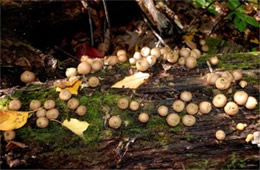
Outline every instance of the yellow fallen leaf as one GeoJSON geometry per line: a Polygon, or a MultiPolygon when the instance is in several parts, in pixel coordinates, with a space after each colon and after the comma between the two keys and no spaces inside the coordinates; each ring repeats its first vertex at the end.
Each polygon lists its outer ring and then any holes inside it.
{"type": "Polygon", "coordinates": [[[150,75],[148,74],[150,73],[146,73],[138,72],[131,76],[126,77],[122,80],[113,85],[111,88],[126,88],[135,89],[137,88],[144,83],[146,79],[148,79],[150,75]]]}
{"type": "Polygon", "coordinates": [[[17,129],[21,128],[27,121],[29,113],[30,112],[13,111],[4,110],[0,110],[0,130],[5,131],[17,129]]]}
{"type": "Polygon", "coordinates": [[[88,128],[89,124],[85,121],[80,121],[77,119],[72,118],[68,121],[69,120],[64,120],[62,124],[62,125],[66,127],[70,130],[77,135],[81,137],[83,137],[83,132],[88,128]]]}
{"type": "MultiPolygon", "coordinates": [[[[71,93],[72,94],[77,95],[78,93],[79,86],[82,84],[82,81],[78,80],[72,87],[67,87],[64,89],[68,89],[71,93]]],[[[57,86],[56,91],[60,92],[62,89],[58,87],[57,86]]]]}
{"type": "Polygon", "coordinates": [[[259,44],[259,42],[257,38],[253,39],[251,39],[250,42],[255,44],[259,44]]]}
{"type": "Polygon", "coordinates": [[[183,39],[186,40],[192,41],[194,37],[194,35],[192,34],[187,34],[189,35],[185,35],[184,34],[183,39]]]}

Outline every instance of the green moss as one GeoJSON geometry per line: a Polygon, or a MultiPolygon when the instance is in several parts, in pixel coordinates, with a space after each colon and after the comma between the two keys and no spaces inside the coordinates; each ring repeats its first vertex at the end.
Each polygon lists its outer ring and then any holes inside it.
{"type": "Polygon", "coordinates": [[[4,110],[8,108],[8,105],[10,101],[10,99],[5,98],[1,98],[3,99],[0,99],[0,110],[4,110]]]}
{"type": "Polygon", "coordinates": [[[244,75],[242,79],[246,81],[248,84],[249,85],[258,85],[260,80],[259,81],[259,76],[244,75]]]}
{"type": "Polygon", "coordinates": [[[231,159],[223,169],[236,169],[241,168],[239,169],[244,168],[245,168],[247,164],[247,160],[246,159],[240,160],[239,159],[236,153],[232,153],[231,159]]]}

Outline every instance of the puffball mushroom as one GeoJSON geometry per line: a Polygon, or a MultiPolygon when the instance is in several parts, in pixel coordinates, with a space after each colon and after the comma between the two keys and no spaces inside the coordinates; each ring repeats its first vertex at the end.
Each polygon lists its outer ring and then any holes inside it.
{"type": "Polygon", "coordinates": [[[243,75],[242,70],[240,69],[236,69],[238,70],[233,70],[231,73],[235,81],[240,80],[242,79],[243,75]]]}
{"type": "Polygon", "coordinates": [[[240,87],[242,88],[246,87],[248,83],[246,81],[242,80],[239,82],[240,87]]]}
{"type": "Polygon", "coordinates": [[[183,111],[185,106],[184,102],[180,100],[176,100],[175,102],[174,100],[172,107],[174,111],[178,112],[182,112],[183,111]]]}
{"type": "Polygon", "coordinates": [[[226,135],[224,131],[222,130],[218,130],[218,132],[217,130],[215,134],[216,138],[217,139],[221,141],[225,139],[226,135]]]}
{"type": "Polygon", "coordinates": [[[122,49],[117,51],[117,56],[122,56],[120,55],[126,56],[126,51],[122,49]]]}
{"type": "Polygon", "coordinates": [[[46,113],[46,117],[51,120],[52,119],[57,119],[59,115],[59,111],[56,109],[55,108],[48,110],[46,113]]]}
{"type": "Polygon", "coordinates": [[[109,122],[108,123],[111,128],[117,129],[121,126],[122,122],[120,117],[118,116],[112,116],[109,120],[109,122]]]}
{"type": "Polygon", "coordinates": [[[194,125],[196,122],[196,118],[194,116],[190,115],[186,115],[182,118],[182,122],[184,125],[189,127],[194,125]]]}
{"type": "Polygon", "coordinates": [[[31,101],[29,106],[31,110],[35,110],[41,107],[41,102],[38,100],[33,100],[31,101]]]}
{"type": "Polygon", "coordinates": [[[215,83],[216,87],[217,88],[220,90],[224,90],[229,88],[231,84],[231,82],[222,77],[218,78],[216,81],[216,85],[215,83]]]}
{"type": "Polygon", "coordinates": [[[167,54],[170,50],[170,48],[168,47],[164,47],[160,49],[161,56],[162,55],[167,54]]]}
{"type": "Polygon", "coordinates": [[[117,56],[112,56],[108,57],[106,61],[109,66],[114,66],[115,65],[119,62],[117,56]]]}
{"type": "Polygon", "coordinates": [[[196,54],[197,58],[200,58],[201,54],[200,50],[196,49],[192,49],[191,52],[193,52],[197,54],[197,56],[196,54]]]}
{"type": "Polygon", "coordinates": [[[37,111],[36,114],[37,117],[42,117],[46,116],[46,110],[45,109],[41,109],[37,111]]]}
{"type": "Polygon", "coordinates": [[[25,83],[33,82],[36,78],[35,74],[33,72],[29,71],[25,71],[21,74],[20,79],[21,81],[25,83]]]}
{"type": "Polygon", "coordinates": [[[139,109],[139,103],[136,101],[131,101],[129,106],[130,110],[135,111],[139,109]]]}
{"type": "Polygon", "coordinates": [[[70,98],[72,99],[68,100],[67,105],[68,108],[72,110],[75,110],[79,105],[79,100],[75,98],[70,98]]]}
{"type": "Polygon", "coordinates": [[[76,114],[80,116],[84,116],[86,114],[87,108],[85,106],[81,105],[76,109],[76,114]]]}
{"type": "Polygon", "coordinates": [[[225,106],[227,102],[227,98],[226,97],[224,94],[217,94],[213,99],[213,101],[212,102],[215,107],[220,108],[224,107],[225,106]]]}
{"type": "Polygon", "coordinates": [[[55,101],[53,100],[46,100],[44,103],[44,108],[48,110],[54,108],[55,106],[55,101]]]}
{"type": "Polygon", "coordinates": [[[120,98],[117,102],[117,106],[121,109],[123,110],[128,108],[129,104],[129,102],[127,98],[120,98]]]}
{"type": "Polygon", "coordinates": [[[199,42],[200,45],[202,46],[206,44],[206,41],[203,39],[202,38],[199,42]]]}
{"type": "Polygon", "coordinates": [[[212,110],[212,106],[210,102],[205,101],[201,101],[203,102],[200,102],[199,107],[199,111],[203,114],[207,114],[212,110]]]}
{"type": "Polygon", "coordinates": [[[178,61],[178,64],[181,65],[185,65],[185,58],[184,57],[180,57],[178,61]]]}
{"type": "Polygon", "coordinates": [[[213,56],[215,57],[211,57],[209,60],[209,62],[213,65],[217,65],[219,62],[219,60],[217,56],[213,56]]]}
{"type": "Polygon", "coordinates": [[[165,116],[168,114],[168,107],[164,106],[164,105],[160,106],[159,106],[157,110],[157,112],[159,115],[164,117],[165,116]]]}
{"type": "Polygon", "coordinates": [[[204,45],[201,47],[202,51],[207,52],[209,49],[207,45],[204,45]]]}
{"type": "Polygon", "coordinates": [[[138,60],[136,63],[137,70],[141,71],[145,71],[148,70],[149,66],[150,66],[146,59],[144,58],[145,59],[138,60]]]}
{"type": "Polygon", "coordinates": [[[244,91],[239,91],[235,92],[235,93],[233,97],[235,102],[239,105],[245,105],[247,101],[248,97],[248,94],[244,91]]]}
{"type": "Polygon", "coordinates": [[[191,57],[187,57],[185,60],[185,66],[190,69],[192,69],[196,67],[197,66],[197,62],[196,58],[189,56],[191,57]]]}
{"type": "Polygon", "coordinates": [[[222,77],[231,82],[234,80],[234,79],[231,73],[227,71],[226,71],[222,73],[221,77],[222,77]]]}
{"type": "Polygon", "coordinates": [[[82,62],[78,65],[77,70],[79,74],[88,75],[86,74],[90,73],[91,69],[91,65],[89,63],[85,62],[82,62]]]}
{"type": "Polygon", "coordinates": [[[244,130],[247,125],[248,124],[243,123],[239,123],[236,125],[236,129],[241,131],[244,130]]]}
{"type": "Polygon", "coordinates": [[[178,125],[180,121],[180,118],[178,114],[172,113],[168,115],[166,119],[167,124],[172,127],[174,127],[178,125]]]}
{"type": "Polygon", "coordinates": [[[186,107],[186,109],[187,113],[191,115],[195,115],[198,111],[199,108],[198,105],[197,105],[193,103],[189,103],[186,107]]]}
{"type": "Polygon", "coordinates": [[[8,142],[9,141],[13,140],[15,138],[16,134],[16,132],[12,130],[8,130],[10,131],[5,131],[4,134],[4,140],[8,142]]]}
{"type": "Polygon", "coordinates": [[[119,55],[118,58],[119,63],[123,63],[127,61],[127,59],[128,59],[126,55],[119,55]]]}
{"type": "Polygon", "coordinates": [[[94,72],[98,71],[102,69],[103,65],[101,60],[94,60],[91,65],[91,71],[94,72]]]}
{"type": "Polygon", "coordinates": [[[180,56],[185,58],[190,56],[190,49],[186,48],[181,48],[179,52],[179,54],[180,56]]]}
{"type": "Polygon", "coordinates": [[[233,102],[228,102],[224,108],[225,113],[232,116],[237,114],[239,112],[239,108],[237,104],[233,102]]]}
{"type": "Polygon", "coordinates": [[[20,109],[22,104],[20,100],[18,99],[14,99],[11,101],[10,102],[8,106],[8,109],[11,110],[16,111],[20,109]]]}
{"type": "Polygon", "coordinates": [[[65,74],[67,78],[69,78],[77,75],[77,69],[73,67],[69,68],[67,68],[65,74]]]}
{"type": "Polygon", "coordinates": [[[155,48],[152,48],[150,53],[152,54],[150,55],[156,56],[154,57],[159,58],[161,54],[160,49],[158,47],[154,47],[155,48]]]}
{"type": "Polygon", "coordinates": [[[183,101],[188,102],[192,100],[192,93],[188,91],[183,91],[180,95],[180,99],[183,101]]]}
{"type": "Polygon", "coordinates": [[[59,97],[60,99],[65,101],[69,100],[72,96],[71,92],[67,89],[65,89],[61,90],[61,92],[59,93],[59,97]]]}
{"type": "Polygon", "coordinates": [[[258,103],[255,97],[251,96],[249,96],[245,105],[246,108],[251,110],[255,108],[258,103]]]}
{"type": "Polygon", "coordinates": [[[144,113],[139,114],[138,119],[141,123],[147,123],[149,119],[149,115],[148,114],[143,112],[144,113]]]}
{"type": "Polygon", "coordinates": [[[45,117],[39,117],[38,119],[37,117],[36,123],[37,127],[42,128],[46,128],[48,126],[49,122],[49,120],[45,117]]]}
{"type": "Polygon", "coordinates": [[[178,51],[174,50],[176,51],[172,51],[166,54],[165,53],[168,62],[171,63],[176,63],[177,62],[179,58],[178,51]]]}
{"type": "Polygon", "coordinates": [[[199,58],[197,55],[197,53],[193,51],[190,52],[190,57],[193,57],[197,59],[198,58],[199,58]]]}
{"type": "Polygon", "coordinates": [[[150,66],[153,66],[156,62],[157,60],[155,56],[151,55],[149,55],[149,57],[148,55],[146,59],[150,66]]]}
{"type": "Polygon", "coordinates": [[[142,57],[140,52],[135,52],[133,56],[133,58],[137,59],[135,60],[140,60],[142,57]]]}
{"type": "Polygon", "coordinates": [[[220,76],[219,74],[213,73],[208,73],[207,76],[207,83],[211,85],[215,85],[217,80],[220,76]]]}
{"type": "Polygon", "coordinates": [[[137,60],[134,58],[129,58],[129,62],[131,65],[135,65],[137,60]]]}
{"type": "Polygon", "coordinates": [[[147,57],[150,53],[150,48],[146,46],[141,49],[141,54],[143,57],[147,57]]]}
{"type": "Polygon", "coordinates": [[[93,76],[89,78],[88,81],[88,85],[91,87],[97,87],[98,86],[100,82],[98,78],[95,76],[93,76]]]}

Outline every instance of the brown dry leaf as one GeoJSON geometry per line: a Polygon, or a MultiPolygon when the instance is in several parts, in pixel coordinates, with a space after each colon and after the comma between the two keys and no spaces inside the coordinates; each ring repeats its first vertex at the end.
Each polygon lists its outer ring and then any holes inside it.
{"type": "Polygon", "coordinates": [[[60,88],[64,88],[73,86],[78,80],[79,78],[75,76],[75,77],[72,78],[68,80],[66,79],[59,80],[55,81],[53,85],[60,88]]]}
{"type": "MultiPolygon", "coordinates": [[[[78,94],[78,90],[79,88],[82,83],[83,82],[79,80],[71,87],[66,87],[66,89],[68,89],[71,93],[72,94],[77,95],[78,94]]],[[[58,87],[57,86],[56,91],[60,92],[62,89],[58,87]]]]}
{"type": "Polygon", "coordinates": [[[136,89],[146,81],[149,77],[150,76],[149,73],[145,73],[139,72],[131,76],[126,77],[122,80],[113,85],[111,88],[123,88],[136,89]]]}
{"type": "Polygon", "coordinates": [[[18,148],[23,148],[28,147],[23,143],[15,141],[9,141],[7,145],[6,146],[6,151],[12,150],[18,148]]]}
{"type": "Polygon", "coordinates": [[[21,128],[27,121],[29,113],[30,112],[13,111],[4,110],[0,110],[0,130],[5,131],[17,129],[21,128]]]}

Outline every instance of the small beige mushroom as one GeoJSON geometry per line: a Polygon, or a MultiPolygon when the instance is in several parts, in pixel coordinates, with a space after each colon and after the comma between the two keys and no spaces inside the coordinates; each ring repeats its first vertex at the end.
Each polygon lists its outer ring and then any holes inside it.
{"type": "Polygon", "coordinates": [[[192,93],[188,91],[183,91],[180,95],[180,99],[183,101],[188,102],[192,100],[192,93]]]}
{"type": "Polygon", "coordinates": [[[144,113],[139,114],[138,119],[141,123],[147,123],[149,119],[149,115],[148,114],[143,112],[144,113]]]}
{"type": "Polygon", "coordinates": [[[216,138],[221,141],[223,141],[225,139],[226,135],[224,131],[222,130],[218,130],[215,135],[216,135],[216,138]]]}
{"type": "Polygon", "coordinates": [[[159,58],[161,54],[160,49],[158,47],[154,47],[155,48],[152,48],[150,53],[152,54],[150,55],[156,56],[154,57],[159,58]]]}
{"type": "Polygon", "coordinates": [[[229,88],[231,84],[231,82],[222,77],[221,77],[217,79],[216,82],[216,88],[218,88],[220,90],[225,90],[229,88]]]}
{"type": "Polygon", "coordinates": [[[200,102],[199,107],[199,109],[200,113],[204,114],[208,114],[212,109],[212,106],[210,102],[204,101],[202,102],[200,102]]]}
{"type": "Polygon", "coordinates": [[[48,126],[49,122],[49,120],[45,117],[39,117],[38,119],[37,117],[36,123],[37,127],[42,128],[46,128],[48,126]]]}
{"type": "Polygon", "coordinates": [[[226,97],[224,94],[217,94],[213,99],[213,101],[212,102],[215,107],[220,108],[224,107],[225,106],[227,102],[227,98],[226,97]]]}
{"type": "Polygon", "coordinates": [[[25,71],[21,74],[20,79],[21,81],[25,83],[33,82],[36,78],[35,74],[33,72],[29,71],[25,71]]]}
{"type": "Polygon", "coordinates": [[[164,105],[160,106],[159,106],[157,110],[157,112],[159,115],[164,117],[165,116],[168,114],[168,107],[164,106],[164,105]]]}
{"type": "Polygon", "coordinates": [[[178,125],[180,121],[180,118],[178,114],[172,113],[168,115],[166,119],[167,124],[172,127],[174,127],[178,125]]]}
{"type": "Polygon", "coordinates": [[[72,96],[71,92],[67,89],[65,89],[61,90],[61,92],[59,93],[59,97],[60,99],[65,101],[69,100],[72,96]]]}
{"type": "Polygon", "coordinates": [[[111,128],[117,129],[121,126],[122,122],[121,118],[118,116],[114,116],[110,117],[110,118],[108,123],[111,128]]]}
{"type": "Polygon", "coordinates": [[[134,111],[138,110],[140,105],[139,104],[137,101],[131,101],[129,107],[130,110],[134,111]]]}
{"type": "Polygon", "coordinates": [[[197,113],[199,108],[198,105],[197,105],[194,103],[190,103],[186,106],[186,110],[188,114],[193,115],[197,113]]]}
{"type": "Polygon", "coordinates": [[[194,116],[190,115],[186,115],[182,118],[182,122],[184,125],[189,127],[194,125],[196,122],[196,118],[194,116]]]}
{"type": "Polygon", "coordinates": [[[235,80],[238,81],[236,80],[241,80],[243,76],[242,70],[240,69],[236,69],[238,70],[234,70],[231,72],[233,77],[234,77],[234,81],[235,80]]]}
{"type": "Polygon", "coordinates": [[[147,47],[143,47],[141,50],[141,55],[145,57],[146,57],[150,54],[150,50],[151,51],[149,47],[145,46],[147,47]]]}
{"type": "Polygon", "coordinates": [[[87,110],[87,108],[85,106],[81,105],[76,109],[76,112],[75,113],[80,116],[84,116],[86,114],[87,110]]]}
{"type": "Polygon", "coordinates": [[[234,101],[239,105],[245,105],[247,101],[248,97],[248,94],[244,91],[239,91],[235,92],[235,93],[233,97],[234,101]]]}
{"type": "Polygon", "coordinates": [[[54,100],[46,100],[44,103],[44,108],[48,110],[54,108],[55,106],[56,105],[54,100]]]}
{"type": "Polygon", "coordinates": [[[228,102],[224,108],[225,113],[232,116],[237,114],[239,112],[239,108],[237,104],[233,102],[228,102]]]}
{"type": "Polygon", "coordinates": [[[180,100],[177,100],[173,102],[172,107],[174,111],[178,112],[182,112],[184,110],[185,106],[184,102],[180,100]]]}
{"type": "Polygon", "coordinates": [[[246,128],[244,127],[247,127],[247,124],[243,123],[239,123],[236,125],[236,129],[242,131],[246,128]]]}
{"type": "Polygon", "coordinates": [[[248,84],[246,81],[242,80],[239,82],[239,84],[241,88],[245,88],[248,84]]]}
{"type": "Polygon", "coordinates": [[[48,110],[46,113],[46,117],[51,120],[53,119],[57,119],[59,115],[59,111],[56,109],[55,108],[48,110]]]}
{"type": "Polygon", "coordinates": [[[3,135],[4,135],[4,140],[8,142],[8,141],[12,141],[16,136],[16,132],[12,130],[8,130],[10,131],[5,131],[3,135]]]}
{"type": "Polygon", "coordinates": [[[22,105],[21,101],[18,99],[15,99],[11,100],[8,106],[8,109],[11,110],[16,111],[20,109],[22,105]]]}
{"type": "Polygon", "coordinates": [[[251,110],[255,108],[258,103],[255,97],[251,96],[249,96],[245,105],[246,108],[251,110]]]}
{"type": "Polygon", "coordinates": [[[31,110],[35,110],[41,107],[41,102],[38,100],[33,100],[31,101],[29,106],[31,110]]]}
{"type": "Polygon", "coordinates": [[[93,76],[89,78],[88,81],[88,85],[91,87],[97,87],[100,83],[99,79],[95,76],[93,76]]]}
{"type": "Polygon", "coordinates": [[[128,108],[129,104],[129,102],[127,98],[120,98],[117,103],[117,105],[120,109],[124,110],[128,108]]]}

